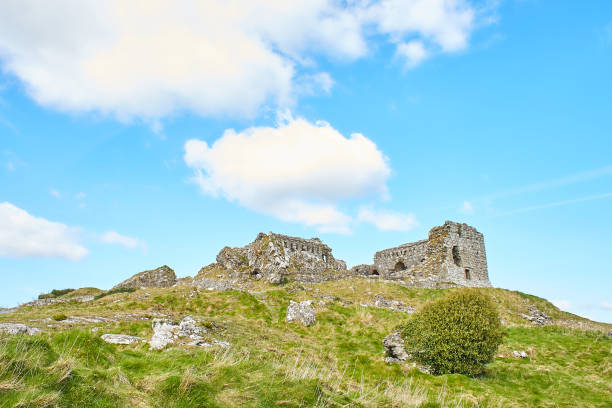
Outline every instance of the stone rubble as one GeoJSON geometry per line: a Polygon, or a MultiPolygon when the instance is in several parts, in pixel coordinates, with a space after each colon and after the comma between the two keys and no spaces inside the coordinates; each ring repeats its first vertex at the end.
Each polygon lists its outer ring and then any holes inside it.
{"type": "Polygon", "coordinates": [[[0,323],[0,333],[15,334],[27,334],[32,336],[41,332],[40,328],[30,327],[24,324],[18,323],[0,323]]]}
{"type": "Polygon", "coordinates": [[[303,301],[298,303],[290,299],[290,304],[287,309],[286,316],[286,321],[288,322],[297,321],[305,326],[310,326],[316,322],[316,309],[312,305],[313,301],[311,300],[303,301]]]}
{"type": "Polygon", "coordinates": [[[405,350],[404,345],[404,341],[401,336],[399,332],[393,332],[384,338],[382,342],[384,349],[385,347],[386,356],[383,360],[389,363],[405,361],[410,357],[405,350]]]}
{"type": "Polygon", "coordinates": [[[118,344],[127,345],[144,341],[142,338],[134,336],[122,334],[104,334],[100,337],[106,342],[112,344],[118,344]]]}
{"type": "Polygon", "coordinates": [[[385,298],[378,294],[375,295],[375,300],[373,305],[367,304],[361,304],[364,306],[382,308],[388,309],[394,311],[398,311],[410,314],[416,312],[416,309],[400,301],[385,298]]]}
{"type": "Polygon", "coordinates": [[[538,309],[535,305],[530,305],[528,309],[529,309],[529,315],[521,313],[520,316],[538,326],[543,326],[547,325],[551,323],[551,317],[547,315],[543,312],[538,309]]]}

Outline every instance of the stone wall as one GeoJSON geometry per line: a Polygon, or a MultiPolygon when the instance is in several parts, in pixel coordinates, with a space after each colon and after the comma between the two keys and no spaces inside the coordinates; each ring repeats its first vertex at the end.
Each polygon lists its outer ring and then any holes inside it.
{"type": "Polygon", "coordinates": [[[370,274],[377,274],[386,279],[396,279],[403,280],[410,285],[424,287],[442,287],[455,286],[486,287],[490,286],[483,235],[474,228],[464,224],[446,221],[444,225],[432,228],[429,233],[428,239],[380,251],[375,254],[370,274]]]}
{"type": "Polygon", "coordinates": [[[217,257],[217,263],[223,268],[231,272],[232,278],[264,279],[272,283],[280,283],[284,281],[291,280],[306,282],[318,282],[337,279],[346,274],[346,262],[335,259],[330,248],[317,238],[306,239],[271,233],[260,233],[253,242],[241,248],[224,248],[217,257]]]}

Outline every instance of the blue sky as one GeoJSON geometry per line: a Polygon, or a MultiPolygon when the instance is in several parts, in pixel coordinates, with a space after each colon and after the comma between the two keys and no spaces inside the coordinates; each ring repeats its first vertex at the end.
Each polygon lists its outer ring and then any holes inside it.
{"type": "Polygon", "coordinates": [[[612,5],[608,2],[495,1],[425,1],[333,2],[321,0],[288,4],[271,2],[202,3],[199,8],[160,2],[148,9],[112,2],[67,2],[48,9],[36,2],[5,2],[0,8],[0,270],[0,307],[14,306],[53,288],[92,286],[107,288],[137,272],[167,264],[183,277],[212,262],[222,246],[243,246],[262,230],[323,239],[348,266],[371,262],[374,251],[427,237],[428,229],[447,220],[465,221],[485,234],[490,277],[494,286],[518,290],[551,299],[567,311],[612,323],[612,238],[612,5]]]}

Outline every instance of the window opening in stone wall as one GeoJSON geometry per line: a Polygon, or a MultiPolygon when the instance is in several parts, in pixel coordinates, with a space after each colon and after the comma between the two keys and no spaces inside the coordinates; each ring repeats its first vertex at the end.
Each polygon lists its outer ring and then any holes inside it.
{"type": "Polygon", "coordinates": [[[470,269],[465,269],[465,279],[467,280],[471,280],[471,273],[470,269]]]}
{"type": "Polygon", "coordinates": [[[457,266],[461,266],[461,259],[458,246],[453,246],[452,251],[452,255],[454,264],[457,266]]]}
{"type": "Polygon", "coordinates": [[[407,269],[405,264],[401,261],[398,261],[395,265],[394,270],[395,272],[402,271],[407,269]]]}
{"type": "Polygon", "coordinates": [[[373,269],[371,273],[371,275],[374,275],[379,276],[379,272],[375,269],[373,269]]]}

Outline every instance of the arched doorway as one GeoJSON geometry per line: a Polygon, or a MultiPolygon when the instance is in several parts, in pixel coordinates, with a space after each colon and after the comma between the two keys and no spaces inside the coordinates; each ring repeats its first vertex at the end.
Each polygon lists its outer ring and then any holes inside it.
{"type": "Polygon", "coordinates": [[[402,271],[407,269],[406,265],[400,260],[395,264],[394,271],[397,272],[402,271]]]}

